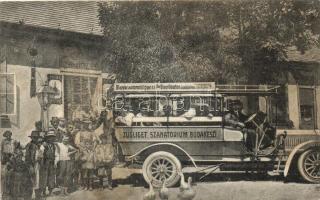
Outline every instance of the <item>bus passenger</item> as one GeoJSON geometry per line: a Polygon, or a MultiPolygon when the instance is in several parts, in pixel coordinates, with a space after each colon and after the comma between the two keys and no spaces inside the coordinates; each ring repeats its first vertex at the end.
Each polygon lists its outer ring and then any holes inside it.
{"type": "Polygon", "coordinates": [[[122,112],[121,115],[115,118],[115,123],[122,125],[131,126],[132,126],[132,120],[134,116],[135,115],[131,112],[122,112]]]}

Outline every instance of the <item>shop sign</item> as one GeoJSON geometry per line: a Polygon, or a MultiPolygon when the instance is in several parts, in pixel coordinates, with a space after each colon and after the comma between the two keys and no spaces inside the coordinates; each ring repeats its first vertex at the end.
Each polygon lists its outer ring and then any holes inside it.
{"type": "Polygon", "coordinates": [[[62,104],[62,75],[50,74],[48,74],[48,82],[49,86],[53,88],[56,92],[56,95],[52,98],[48,101],[50,101],[50,104],[62,104]]]}

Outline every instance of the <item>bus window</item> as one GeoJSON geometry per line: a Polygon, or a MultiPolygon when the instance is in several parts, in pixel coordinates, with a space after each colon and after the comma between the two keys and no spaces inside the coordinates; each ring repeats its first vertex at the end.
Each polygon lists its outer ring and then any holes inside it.
{"type": "Polygon", "coordinates": [[[165,95],[137,94],[135,95],[121,95],[115,98],[114,107],[115,115],[117,117],[118,124],[126,125],[130,124],[137,126],[169,125],[204,125],[202,122],[210,124],[210,119],[215,116],[219,117],[221,112],[222,97],[211,94],[174,94],[166,96],[165,95]],[[193,117],[201,117],[197,119],[192,120],[193,117]]]}

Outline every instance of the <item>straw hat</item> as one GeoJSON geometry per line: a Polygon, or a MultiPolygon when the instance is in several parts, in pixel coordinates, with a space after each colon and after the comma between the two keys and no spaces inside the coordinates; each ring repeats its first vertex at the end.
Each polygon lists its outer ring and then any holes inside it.
{"type": "Polygon", "coordinates": [[[45,136],[46,137],[56,137],[55,132],[53,130],[49,130],[45,136]]]}

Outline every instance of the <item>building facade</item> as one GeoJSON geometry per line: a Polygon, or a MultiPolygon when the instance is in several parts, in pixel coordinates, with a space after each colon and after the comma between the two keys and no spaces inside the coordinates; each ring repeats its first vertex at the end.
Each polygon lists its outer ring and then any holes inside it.
{"type": "Polygon", "coordinates": [[[40,120],[41,108],[36,94],[46,84],[56,91],[54,98],[50,100],[50,105],[48,109],[48,118],[56,117],[71,120],[73,112],[80,109],[86,112],[98,111],[105,89],[114,78],[108,73],[109,69],[104,59],[108,41],[104,38],[99,26],[97,14],[98,8],[95,2],[81,2],[72,5],[64,5],[72,2],[61,3],[57,2],[42,2],[34,3],[22,2],[18,3],[12,2],[0,3],[0,79],[1,83],[0,91],[1,99],[0,103],[1,119],[0,127],[4,130],[10,128],[13,132],[15,137],[21,138],[22,141],[27,141],[27,137],[34,128],[35,122],[40,120]],[[51,12],[46,12],[41,15],[37,14],[39,9],[51,10],[51,12]]]}

